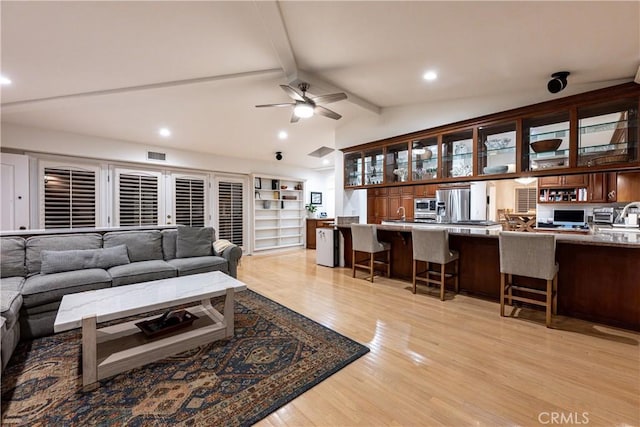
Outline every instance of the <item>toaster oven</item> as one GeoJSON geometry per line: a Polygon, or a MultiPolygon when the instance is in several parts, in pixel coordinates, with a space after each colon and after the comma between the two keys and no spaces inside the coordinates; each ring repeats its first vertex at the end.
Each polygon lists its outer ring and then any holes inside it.
{"type": "Polygon", "coordinates": [[[593,219],[594,223],[601,224],[613,224],[615,217],[615,209],[612,207],[602,207],[598,208],[593,208],[593,219]]]}

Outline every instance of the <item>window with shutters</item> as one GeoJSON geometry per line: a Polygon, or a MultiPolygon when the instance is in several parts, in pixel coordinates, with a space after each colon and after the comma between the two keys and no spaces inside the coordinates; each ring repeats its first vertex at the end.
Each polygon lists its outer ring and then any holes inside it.
{"type": "Polygon", "coordinates": [[[243,184],[240,182],[234,182],[218,181],[218,238],[222,239],[226,239],[239,246],[243,246],[244,242],[243,184]]]}
{"type": "Polygon", "coordinates": [[[202,228],[205,224],[205,179],[184,177],[176,177],[174,184],[174,192],[175,220],[176,224],[202,228]]]}
{"type": "Polygon", "coordinates": [[[97,198],[96,183],[97,169],[90,170],[62,167],[46,167],[42,168],[43,178],[42,197],[43,209],[41,209],[41,221],[45,229],[58,228],[96,227],[96,218],[97,198]]]}
{"type": "Polygon", "coordinates": [[[525,213],[531,211],[536,211],[537,191],[536,187],[524,187],[520,188],[515,188],[515,213],[525,213]]]}
{"type": "Polygon", "coordinates": [[[116,170],[116,211],[117,225],[122,226],[132,226],[155,225],[159,225],[159,215],[160,173],[116,170]]]}

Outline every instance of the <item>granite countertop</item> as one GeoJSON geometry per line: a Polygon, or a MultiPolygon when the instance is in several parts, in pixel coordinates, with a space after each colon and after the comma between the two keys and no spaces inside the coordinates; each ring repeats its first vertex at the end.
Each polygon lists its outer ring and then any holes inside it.
{"type": "MultiPolygon", "coordinates": [[[[560,233],[546,230],[538,232],[555,234],[557,242],[565,242],[575,244],[624,247],[640,248],[640,233],[636,231],[617,230],[613,231],[597,227],[586,233],[560,233]]],[[[467,235],[481,237],[497,238],[499,234],[502,230],[500,226],[490,226],[486,227],[478,226],[458,226],[451,224],[440,224],[405,222],[399,222],[391,224],[376,225],[377,229],[389,231],[410,232],[413,227],[429,227],[446,228],[451,235],[467,235]]],[[[338,228],[348,228],[350,225],[339,225],[338,228]]]]}

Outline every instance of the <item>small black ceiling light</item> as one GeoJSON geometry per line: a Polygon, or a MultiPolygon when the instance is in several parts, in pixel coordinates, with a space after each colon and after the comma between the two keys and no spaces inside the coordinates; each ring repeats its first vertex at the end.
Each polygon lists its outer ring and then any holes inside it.
{"type": "Polygon", "coordinates": [[[283,156],[281,151],[277,151],[275,157],[277,161],[282,160],[283,156]]]}
{"type": "Polygon", "coordinates": [[[547,87],[550,93],[557,93],[564,89],[567,85],[567,78],[571,72],[563,71],[561,72],[556,72],[551,75],[552,79],[548,83],[547,87]]]}

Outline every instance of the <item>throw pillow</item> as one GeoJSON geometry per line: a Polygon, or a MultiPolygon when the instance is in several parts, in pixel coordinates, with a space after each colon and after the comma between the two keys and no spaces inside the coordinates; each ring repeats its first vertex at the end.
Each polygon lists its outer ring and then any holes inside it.
{"type": "Polygon", "coordinates": [[[228,240],[224,239],[219,239],[213,243],[213,247],[214,251],[216,254],[220,254],[226,249],[229,247],[234,245],[233,243],[228,240]]]}
{"type": "Polygon", "coordinates": [[[41,251],[41,274],[48,274],[78,270],[96,268],[107,269],[111,267],[130,263],[126,245],[119,245],[110,248],[58,251],[53,251],[45,250],[41,251]]]}
{"type": "Polygon", "coordinates": [[[177,227],[176,252],[176,258],[185,258],[203,256],[208,256],[212,255],[213,227],[204,227],[200,228],[196,227],[185,227],[177,227]]]}

